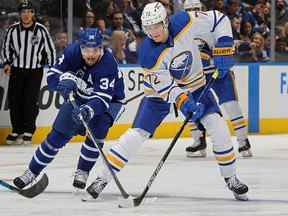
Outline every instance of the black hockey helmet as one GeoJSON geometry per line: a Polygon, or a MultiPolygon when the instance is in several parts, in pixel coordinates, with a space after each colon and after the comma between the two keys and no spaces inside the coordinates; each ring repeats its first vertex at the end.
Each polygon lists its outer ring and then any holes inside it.
{"type": "Polygon", "coordinates": [[[34,9],[32,4],[33,3],[27,0],[24,0],[19,4],[17,10],[18,8],[18,12],[21,12],[21,10],[28,9],[32,9],[34,12],[34,9]]]}

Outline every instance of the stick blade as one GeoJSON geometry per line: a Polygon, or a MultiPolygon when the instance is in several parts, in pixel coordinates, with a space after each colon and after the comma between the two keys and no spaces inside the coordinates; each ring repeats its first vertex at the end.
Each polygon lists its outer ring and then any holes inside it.
{"type": "Polygon", "coordinates": [[[148,203],[152,203],[156,201],[157,199],[157,197],[151,197],[143,199],[144,198],[138,197],[134,198],[131,196],[130,196],[126,199],[120,199],[120,203],[118,205],[119,208],[129,208],[136,207],[140,206],[141,203],[147,204],[148,203]]]}
{"type": "Polygon", "coordinates": [[[120,197],[118,207],[121,208],[130,208],[135,207],[134,204],[134,198],[131,196],[129,196],[129,197],[125,199],[121,198],[120,197]]]}
{"type": "Polygon", "coordinates": [[[45,190],[49,183],[49,181],[48,177],[45,172],[39,181],[38,181],[32,186],[26,189],[18,191],[20,192],[18,193],[27,198],[32,198],[40,194],[45,190]]]}

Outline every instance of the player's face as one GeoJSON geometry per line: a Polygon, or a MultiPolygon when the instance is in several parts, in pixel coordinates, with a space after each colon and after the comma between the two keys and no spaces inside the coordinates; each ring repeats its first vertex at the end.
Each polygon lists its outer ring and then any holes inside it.
{"type": "Polygon", "coordinates": [[[23,9],[22,11],[21,9],[19,16],[20,14],[20,19],[23,24],[24,25],[28,25],[33,23],[33,10],[31,9],[23,9]]]}
{"type": "Polygon", "coordinates": [[[167,30],[165,30],[163,23],[158,23],[156,24],[147,26],[143,26],[145,27],[145,31],[148,33],[152,40],[153,40],[158,43],[162,43],[166,42],[167,38],[168,38],[168,34],[167,30]]]}
{"type": "Polygon", "coordinates": [[[84,60],[87,65],[91,66],[97,63],[97,62],[101,55],[102,51],[102,47],[92,48],[94,47],[81,47],[81,50],[82,56],[84,60]]]}

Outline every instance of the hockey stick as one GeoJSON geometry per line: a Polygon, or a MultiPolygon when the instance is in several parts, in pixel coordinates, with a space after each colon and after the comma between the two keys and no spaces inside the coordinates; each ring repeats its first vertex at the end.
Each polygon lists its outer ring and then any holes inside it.
{"type": "MultiPolygon", "coordinates": [[[[162,157],[156,168],[150,178],[142,193],[138,196],[135,198],[126,200],[121,204],[118,205],[119,208],[132,207],[136,207],[140,205],[155,179],[160,171],[171,151],[175,145],[178,139],[182,133],[190,118],[192,117],[193,113],[190,113],[188,117],[185,120],[173,139],[168,148],[162,157]]],[[[210,89],[214,82],[218,76],[218,71],[216,70],[212,76],[212,78],[210,79],[198,98],[197,101],[198,102],[205,96],[210,89]]]]}
{"type": "MultiPolygon", "coordinates": [[[[118,178],[111,168],[111,167],[102,149],[96,141],[96,140],[88,125],[81,116],[80,116],[82,124],[83,124],[89,136],[94,144],[98,149],[103,160],[106,166],[113,178],[123,198],[127,199],[127,198],[131,196],[125,191],[125,190],[121,184],[118,178]]],[[[78,107],[78,106],[75,101],[74,97],[72,92],[69,96],[69,101],[75,109],[76,108],[78,107]]]]}
{"type": "Polygon", "coordinates": [[[27,198],[32,198],[38,195],[44,191],[48,185],[49,182],[48,177],[45,173],[44,173],[40,180],[38,181],[32,186],[26,189],[23,189],[23,190],[13,186],[3,180],[0,180],[0,185],[10,190],[11,191],[15,192],[27,198]]]}
{"type": "Polygon", "coordinates": [[[136,95],[132,96],[132,97],[127,99],[127,100],[122,103],[124,105],[125,105],[134,100],[143,95],[144,95],[144,91],[141,92],[136,95]]]}

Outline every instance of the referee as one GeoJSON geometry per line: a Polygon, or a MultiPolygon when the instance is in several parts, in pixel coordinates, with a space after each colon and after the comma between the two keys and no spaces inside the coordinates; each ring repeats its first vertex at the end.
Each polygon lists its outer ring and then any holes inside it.
{"type": "Polygon", "coordinates": [[[6,139],[6,144],[31,144],[32,136],[36,129],[36,119],[39,112],[38,99],[43,73],[44,63],[48,62],[49,66],[52,66],[55,62],[56,55],[54,45],[50,35],[46,28],[41,24],[35,21],[34,14],[34,9],[32,3],[28,0],[21,2],[18,6],[19,18],[20,22],[15,23],[9,27],[5,37],[3,47],[4,69],[4,73],[10,76],[8,90],[8,98],[12,128],[12,133],[9,134],[6,139]]]}

